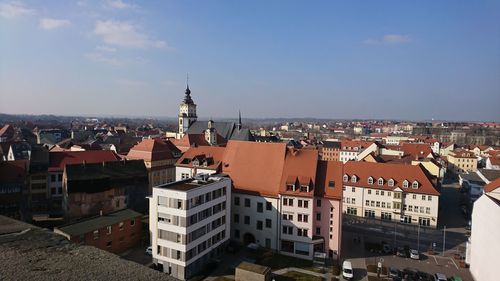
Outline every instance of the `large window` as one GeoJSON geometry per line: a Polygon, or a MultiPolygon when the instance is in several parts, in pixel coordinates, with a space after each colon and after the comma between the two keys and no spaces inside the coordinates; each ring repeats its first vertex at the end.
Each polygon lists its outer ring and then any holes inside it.
{"type": "Polygon", "coordinates": [[[250,199],[249,198],[245,198],[245,207],[250,207],[251,203],[250,204],[250,199]]]}
{"type": "Polygon", "coordinates": [[[376,217],[375,216],[375,211],[373,210],[365,210],[365,217],[372,218],[376,217]]]}
{"type": "Polygon", "coordinates": [[[262,213],[263,211],[263,203],[261,202],[257,202],[257,212],[262,213]]]}

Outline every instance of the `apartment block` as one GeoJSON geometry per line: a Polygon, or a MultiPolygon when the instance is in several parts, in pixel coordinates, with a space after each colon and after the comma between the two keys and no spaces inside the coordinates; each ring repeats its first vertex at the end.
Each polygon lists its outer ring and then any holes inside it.
{"type": "Polygon", "coordinates": [[[423,166],[419,165],[386,164],[382,163],[356,162],[350,161],[344,165],[343,184],[343,213],[350,215],[392,221],[396,221],[409,224],[419,224],[423,226],[436,227],[438,219],[439,198],[440,194],[424,170],[423,166]]]}
{"type": "Polygon", "coordinates": [[[228,202],[231,197],[231,180],[227,177],[220,175],[199,174],[198,176],[180,181],[154,187],[149,201],[151,242],[153,253],[153,261],[164,272],[176,278],[183,280],[189,279],[206,266],[209,261],[223,253],[230,236],[230,222],[231,206],[228,202]]]}

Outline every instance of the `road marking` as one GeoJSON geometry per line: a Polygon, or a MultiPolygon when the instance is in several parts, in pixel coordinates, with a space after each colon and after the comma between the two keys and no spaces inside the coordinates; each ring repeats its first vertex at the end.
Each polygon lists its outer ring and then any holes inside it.
{"type": "Polygon", "coordinates": [[[451,259],[451,260],[457,269],[459,269],[459,268],[456,263],[455,263],[453,259],[451,259]]]}
{"type": "Polygon", "coordinates": [[[437,261],[436,257],[434,255],[433,257],[437,265],[439,265],[439,263],[437,261]]]}

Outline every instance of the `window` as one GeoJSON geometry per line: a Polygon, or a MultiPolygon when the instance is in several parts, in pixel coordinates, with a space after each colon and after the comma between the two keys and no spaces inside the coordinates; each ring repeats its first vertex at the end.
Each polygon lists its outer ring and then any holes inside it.
{"type": "Polygon", "coordinates": [[[308,201],[305,201],[304,199],[304,208],[308,208],[308,201]]]}
{"type": "Polygon", "coordinates": [[[351,179],[351,182],[356,183],[357,181],[357,176],[355,175],[353,175],[351,179]]]}
{"type": "Polygon", "coordinates": [[[298,219],[296,219],[300,222],[304,221],[302,219],[302,214],[298,214],[298,219]]]}
{"type": "Polygon", "coordinates": [[[390,198],[391,195],[391,192],[387,192],[387,194],[390,198]]]}
{"type": "Polygon", "coordinates": [[[381,207],[384,208],[386,207],[386,202],[381,202],[381,207]]]}
{"type": "Polygon", "coordinates": [[[346,187],[344,185],[342,188],[343,191],[346,191],[346,187]]]}
{"type": "Polygon", "coordinates": [[[346,182],[348,182],[349,178],[349,176],[348,175],[344,175],[343,177],[343,181],[346,182]]]}
{"type": "Polygon", "coordinates": [[[250,217],[249,216],[245,216],[244,219],[244,224],[245,224],[249,225],[250,223],[250,217]]]}
{"type": "Polygon", "coordinates": [[[293,233],[293,227],[289,226],[283,226],[282,231],[283,234],[287,234],[292,235],[293,233]]]}
{"type": "Polygon", "coordinates": [[[239,214],[234,214],[234,221],[235,223],[239,223],[239,214]]]}
{"type": "Polygon", "coordinates": [[[288,200],[288,206],[293,206],[293,202],[294,200],[290,198],[288,200]]]}
{"type": "Polygon", "coordinates": [[[262,230],[263,228],[263,222],[259,220],[258,222],[257,220],[257,228],[258,230],[262,230]]]}
{"type": "MultiPolygon", "coordinates": [[[[352,207],[348,207],[346,213],[350,215],[357,215],[357,209],[352,207]]],[[[332,229],[330,226],[330,231],[332,231],[332,229]]]]}
{"type": "Polygon", "coordinates": [[[120,231],[122,231],[124,228],[124,224],[125,223],[121,222],[120,221],[119,226],[120,231]]]}
{"type": "Polygon", "coordinates": [[[321,213],[317,212],[319,213],[316,213],[316,220],[320,221],[321,219],[321,213]]]}
{"type": "Polygon", "coordinates": [[[352,187],[351,191],[352,189],[352,192],[355,192],[355,187],[352,187]]]}
{"type": "Polygon", "coordinates": [[[96,230],[94,231],[93,232],[93,239],[95,240],[99,239],[99,232],[100,231],[96,230]]]}
{"type": "Polygon", "coordinates": [[[263,203],[261,202],[257,202],[257,212],[262,213],[263,211],[263,203]]]}
{"type": "Polygon", "coordinates": [[[415,195],[417,194],[413,194],[412,196],[412,200],[413,198],[415,200],[417,196],[415,195]]]}
{"type": "Polygon", "coordinates": [[[369,185],[373,184],[373,179],[374,178],[370,177],[368,179],[368,184],[371,184],[369,185]]]}
{"type": "Polygon", "coordinates": [[[316,203],[317,202],[316,206],[317,204],[317,207],[321,207],[321,199],[317,199],[316,203]]]}
{"type": "Polygon", "coordinates": [[[112,226],[107,226],[107,235],[111,234],[112,230],[112,226]]]}
{"type": "Polygon", "coordinates": [[[380,201],[377,201],[376,203],[376,207],[380,207],[380,201]]]}
{"type": "Polygon", "coordinates": [[[272,223],[271,219],[267,219],[266,218],[265,223],[266,228],[272,228],[272,223]]]}
{"type": "Polygon", "coordinates": [[[321,235],[321,231],[320,227],[316,227],[316,235],[321,235]]]}
{"type": "Polygon", "coordinates": [[[381,186],[384,184],[384,179],[383,178],[379,178],[378,181],[378,185],[381,186]]]}
{"type": "Polygon", "coordinates": [[[234,199],[234,204],[237,206],[241,205],[240,204],[240,197],[237,197],[237,195],[234,199]]]}
{"type": "Polygon", "coordinates": [[[394,180],[393,179],[389,179],[388,181],[388,185],[389,187],[393,187],[394,185],[394,180]]]}
{"type": "Polygon", "coordinates": [[[303,217],[303,222],[308,222],[308,215],[304,214],[303,217]]]}
{"type": "Polygon", "coordinates": [[[302,207],[303,200],[298,200],[298,207],[302,207]]]}
{"type": "Polygon", "coordinates": [[[431,211],[430,207],[426,207],[426,208],[425,210],[428,215],[429,213],[430,215],[431,211]]]}
{"type": "Polygon", "coordinates": [[[132,226],[136,225],[135,224],[135,219],[131,219],[130,224],[132,226]]]}
{"type": "Polygon", "coordinates": [[[308,231],[309,230],[305,229],[297,228],[297,236],[300,236],[307,237],[308,231]]]}
{"type": "Polygon", "coordinates": [[[371,210],[365,210],[365,217],[372,218],[376,217],[375,216],[375,211],[371,210]]]}
{"type": "Polygon", "coordinates": [[[251,203],[250,204],[250,199],[249,198],[245,198],[245,207],[250,207],[251,203]]]}
{"type": "Polygon", "coordinates": [[[365,206],[369,206],[370,205],[370,201],[368,200],[365,201],[365,206]]]}
{"type": "Polygon", "coordinates": [[[334,188],[335,186],[335,181],[329,181],[328,187],[330,188],[334,188]]]}
{"type": "Polygon", "coordinates": [[[427,198],[428,201],[431,201],[432,200],[432,196],[429,195],[427,198]]]}
{"type": "Polygon", "coordinates": [[[371,194],[371,190],[369,188],[368,190],[368,194],[371,194]]]}
{"type": "Polygon", "coordinates": [[[266,202],[266,210],[271,211],[272,209],[272,203],[270,202],[266,202]]]}
{"type": "Polygon", "coordinates": [[[401,199],[401,193],[397,192],[394,192],[394,199],[401,199]]]}
{"type": "Polygon", "coordinates": [[[384,196],[384,191],[380,191],[380,195],[383,196],[384,196]]]}
{"type": "Polygon", "coordinates": [[[403,188],[408,188],[409,184],[410,183],[406,180],[404,180],[403,183],[403,188]]]}
{"type": "Polygon", "coordinates": [[[351,201],[352,204],[355,204],[355,198],[352,198],[351,201]]]}
{"type": "Polygon", "coordinates": [[[415,180],[412,184],[412,188],[414,189],[418,189],[419,185],[420,184],[416,181],[415,180]]]}
{"type": "Polygon", "coordinates": [[[376,194],[378,197],[379,193],[379,190],[376,190],[375,192],[375,196],[376,194]]]}

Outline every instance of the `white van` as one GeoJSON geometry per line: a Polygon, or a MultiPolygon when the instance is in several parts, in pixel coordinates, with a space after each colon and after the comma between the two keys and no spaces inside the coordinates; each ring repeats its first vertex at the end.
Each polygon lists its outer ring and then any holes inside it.
{"type": "Polygon", "coordinates": [[[350,261],[345,261],[343,262],[342,271],[342,275],[344,279],[349,280],[353,278],[353,270],[352,265],[350,261]]]}

